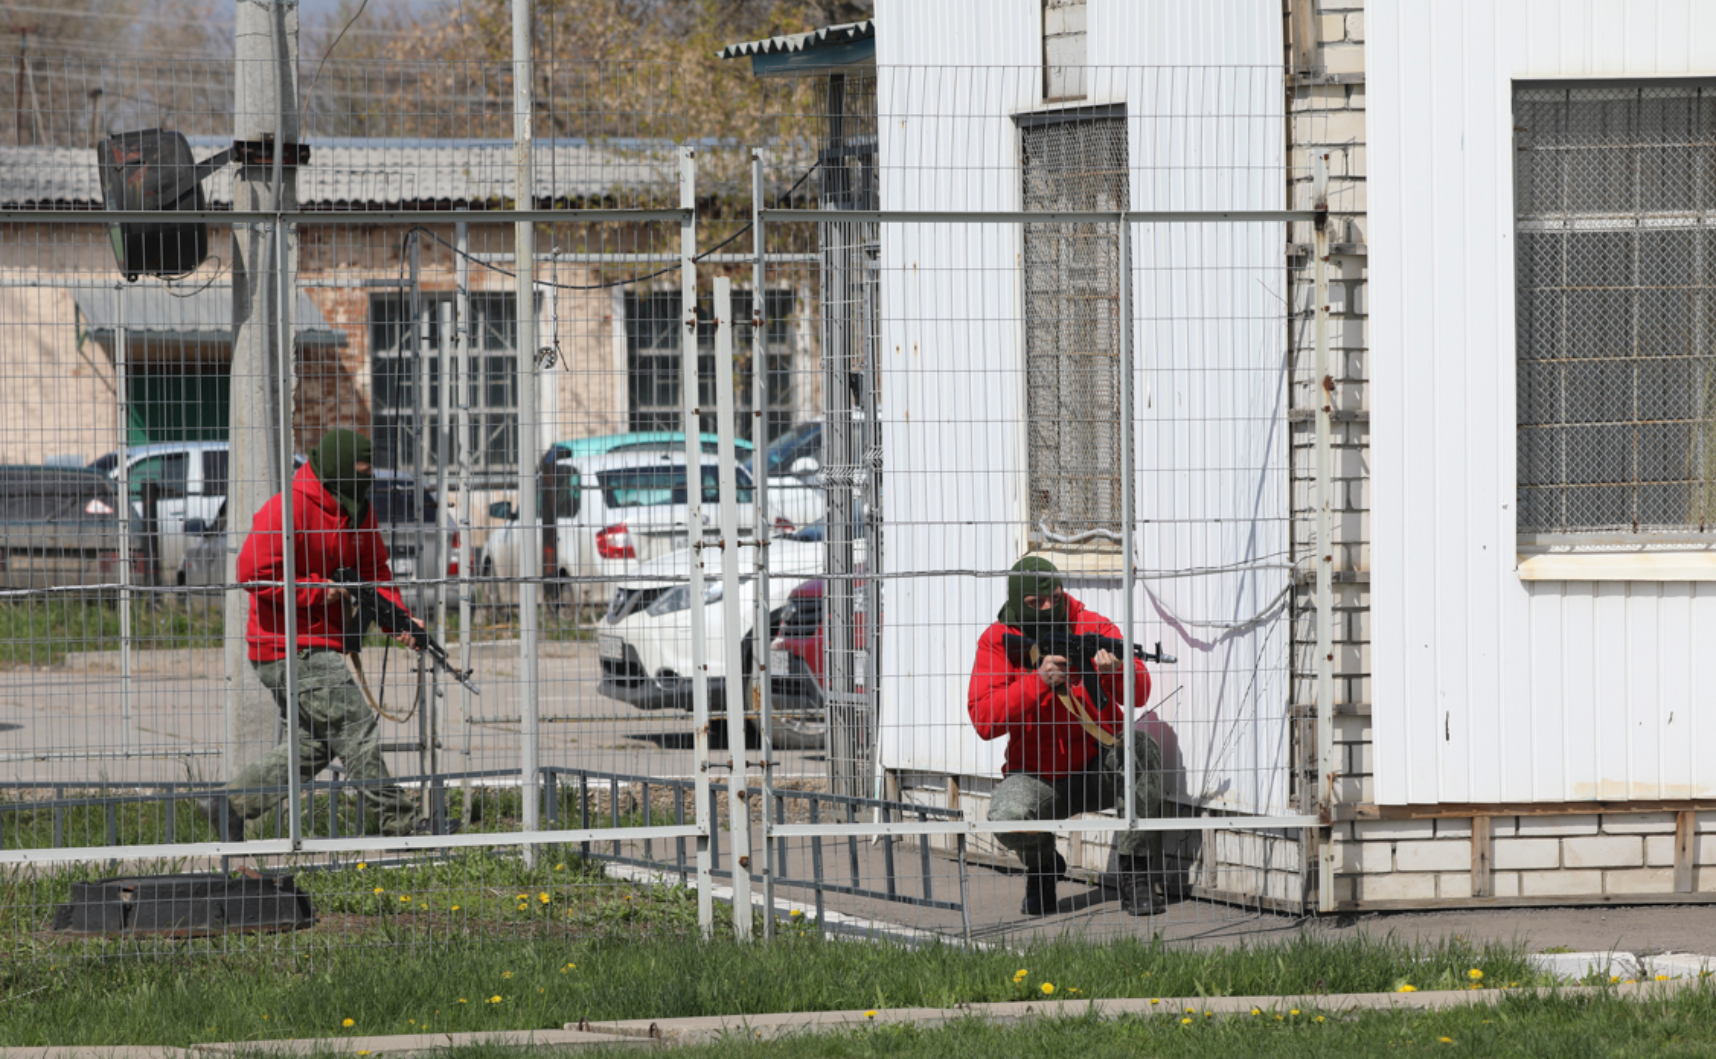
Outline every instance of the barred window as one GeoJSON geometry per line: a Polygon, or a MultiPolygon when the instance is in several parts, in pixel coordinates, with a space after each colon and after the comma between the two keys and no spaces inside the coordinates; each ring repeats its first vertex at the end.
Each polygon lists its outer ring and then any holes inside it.
{"type": "MultiPolygon", "coordinates": [[[[371,299],[371,413],[376,465],[401,470],[414,469],[420,443],[426,443],[425,466],[434,469],[440,449],[438,410],[440,399],[441,304],[455,300],[451,292],[426,292],[419,296],[421,341],[424,355],[420,362],[412,349],[409,297],[389,293],[371,299]],[[419,429],[420,387],[429,422],[419,429]]],[[[517,327],[516,296],[511,293],[473,293],[469,297],[471,320],[466,400],[470,409],[469,436],[461,440],[455,432],[453,460],[459,460],[461,442],[470,454],[472,470],[479,475],[516,473],[518,424],[516,364],[517,327]]]]}
{"type": "Polygon", "coordinates": [[[1716,206],[1716,82],[1655,81],[1516,87],[1517,525],[1520,534],[1684,533],[1716,528],[1716,331],[1716,245],[1709,224],[1716,206]]]}
{"type": "MultiPolygon", "coordinates": [[[[1029,536],[1039,546],[1079,542],[1118,544],[1121,530],[1121,337],[1118,223],[1023,225],[1026,407],[1029,536]]],[[[1034,115],[1020,119],[1022,202],[1025,210],[1123,210],[1129,208],[1128,145],[1125,117],[1117,108],[1082,108],[1034,115]]]]}

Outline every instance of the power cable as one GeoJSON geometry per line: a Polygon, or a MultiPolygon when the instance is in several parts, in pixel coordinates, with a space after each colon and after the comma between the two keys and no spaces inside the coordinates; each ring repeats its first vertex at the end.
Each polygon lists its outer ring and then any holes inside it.
{"type": "Polygon", "coordinates": [[[313,76],[310,84],[306,90],[298,108],[301,116],[310,113],[309,104],[323,68],[331,55],[357,20],[364,12],[370,0],[362,0],[356,11],[347,21],[333,41],[324,52],[313,76]]]}
{"type": "MultiPolygon", "coordinates": [[[[410,238],[417,233],[423,233],[435,242],[480,267],[507,277],[516,278],[517,273],[480,259],[458,247],[427,227],[416,225],[406,231],[402,245],[402,256],[406,250],[410,238]]],[[[589,285],[563,284],[540,280],[537,285],[555,289],[582,291],[606,289],[643,282],[670,273],[682,266],[675,264],[644,275],[589,285]]],[[[693,262],[701,261],[727,246],[751,230],[755,223],[747,222],[743,227],[721,242],[694,257],[693,262]]],[[[777,199],[776,208],[780,208],[821,164],[819,160],[810,166],[790,188],[777,199]]]]}

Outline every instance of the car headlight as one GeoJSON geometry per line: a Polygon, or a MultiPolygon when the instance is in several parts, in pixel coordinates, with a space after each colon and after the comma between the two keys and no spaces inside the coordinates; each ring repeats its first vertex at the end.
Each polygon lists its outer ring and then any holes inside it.
{"type": "Polygon", "coordinates": [[[706,605],[718,602],[724,597],[724,585],[720,582],[716,582],[705,590],[703,595],[703,599],[706,605]]]}

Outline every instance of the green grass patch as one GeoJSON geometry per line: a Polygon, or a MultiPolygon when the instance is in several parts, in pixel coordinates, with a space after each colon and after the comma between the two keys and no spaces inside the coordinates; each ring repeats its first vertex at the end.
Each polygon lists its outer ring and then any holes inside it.
{"type": "MultiPolygon", "coordinates": [[[[720,1014],[928,1006],[1041,997],[1044,982],[1054,984],[1057,998],[1246,995],[1389,990],[1406,980],[1422,987],[1463,980],[1477,966],[1491,983],[1539,981],[1515,947],[1474,947],[1458,941],[1416,946],[1390,940],[1296,941],[1216,950],[1173,948],[1145,941],[1048,941],[1009,951],[823,940],[811,927],[750,947],[645,929],[667,914],[694,924],[692,894],[676,890],[678,907],[639,905],[643,891],[586,881],[587,914],[634,918],[571,923],[562,936],[480,940],[451,928],[457,920],[438,906],[469,879],[446,866],[447,879],[428,891],[429,913],[385,913],[364,903],[372,896],[398,902],[401,880],[381,894],[324,893],[324,900],[357,901],[355,914],[392,915],[395,933],[367,936],[387,946],[351,944],[331,923],[306,933],[254,939],[214,939],[219,950],[189,955],[190,944],[143,939],[104,950],[112,959],[88,959],[89,948],[35,954],[0,966],[0,1045],[188,1044],[221,1040],[322,1037],[349,1033],[457,1032],[554,1028],[579,1019],[653,1019],[720,1014]],[[418,915],[416,934],[399,925],[418,915]]],[[[503,903],[531,893],[516,874],[489,889],[503,903]]],[[[545,922],[565,923],[560,907],[552,904],[545,922]]]]}
{"type": "MultiPolygon", "coordinates": [[[[116,594],[102,600],[67,593],[43,599],[0,602],[0,667],[59,665],[68,652],[118,650],[120,643],[121,610],[116,594]]],[[[137,650],[162,650],[217,647],[223,640],[223,618],[220,610],[160,601],[136,600],[131,605],[131,630],[133,645],[137,650]]]]}

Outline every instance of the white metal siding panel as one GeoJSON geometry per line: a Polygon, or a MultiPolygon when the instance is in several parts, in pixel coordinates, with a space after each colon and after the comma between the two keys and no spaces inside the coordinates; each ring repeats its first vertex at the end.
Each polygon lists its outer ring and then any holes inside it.
{"type": "MultiPolygon", "coordinates": [[[[1287,488],[1281,225],[1135,229],[1139,509],[1173,527],[1139,539],[1140,569],[1217,565],[1286,551],[1287,488]],[[1202,526],[1175,525],[1173,517],[1210,519],[1202,526]],[[1235,376],[1252,384],[1242,395],[1230,389],[1235,376]]],[[[1022,545],[1021,319],[1017,231],[1007,227],[887,225],[883,233],[884,442],[889,459],[888,568],[894,573],[1008,567],[1022,545]]],[[[1089,7],[1090,101],[1126,104],[1134,208],[1282,208],[1285,196],[1279,13],[1263,0],[1228,0],[1207,6],[1093,1],[1089,7]],[[1253,115],[1250,124],[1213,122],[1199,115],[1253,115]]],[[[1014,113],[1040,106],[1037,2],[909,5],[882,0],[877,17],[883,206],[892,209],[1016,209],[1019,180],[1014,113]]],[[[1155,604],[1191,620],[1235,620],[1262,611],[1287,583],[1284,569],[1151,583],[1135,600],[1140,640],[1162,638],[1182,663],[1155,673],[1163,720],[1176,728],[1186,789],[1235,808],[1283,808],[1286,797],[1287,621],[1228,639],[1188,629],[1211,642],[1193,646],[1164,625],[1155,604]],[[1250,688],[1232,678],[1260,659],[1265,670],[1250,688]]],[[[997,579],[952,576],[902,578],[889,586],[881,752],[886,767],[971,774],[997,773],[1002,745],[978,743],[964,715],[965,692],[976,638],[992,619],[1005,590],[997,579]]],[[[1112,580],[1075,586],[1084,602],[1119,620],[1124,602],[1112,580]]]]}
{"type": "Polygon", "coordinates": [[[1695,797],[1716,791],[1716,760],[1699,753],[1692,721],[1716,668],[1695,630],[1716,631],[1716,591],[1706,585],[1639,583],[1523,583],[1514,571],[1515,536],[1512,80],[1604,76],[1642,77],[1716,73],[1716,5],[1678,0],[1451,0],[1434,4],[1379,1],[1367,7],[1373,463],[1373,670],[1377,800],[1385,804],[1695,797]]]}

